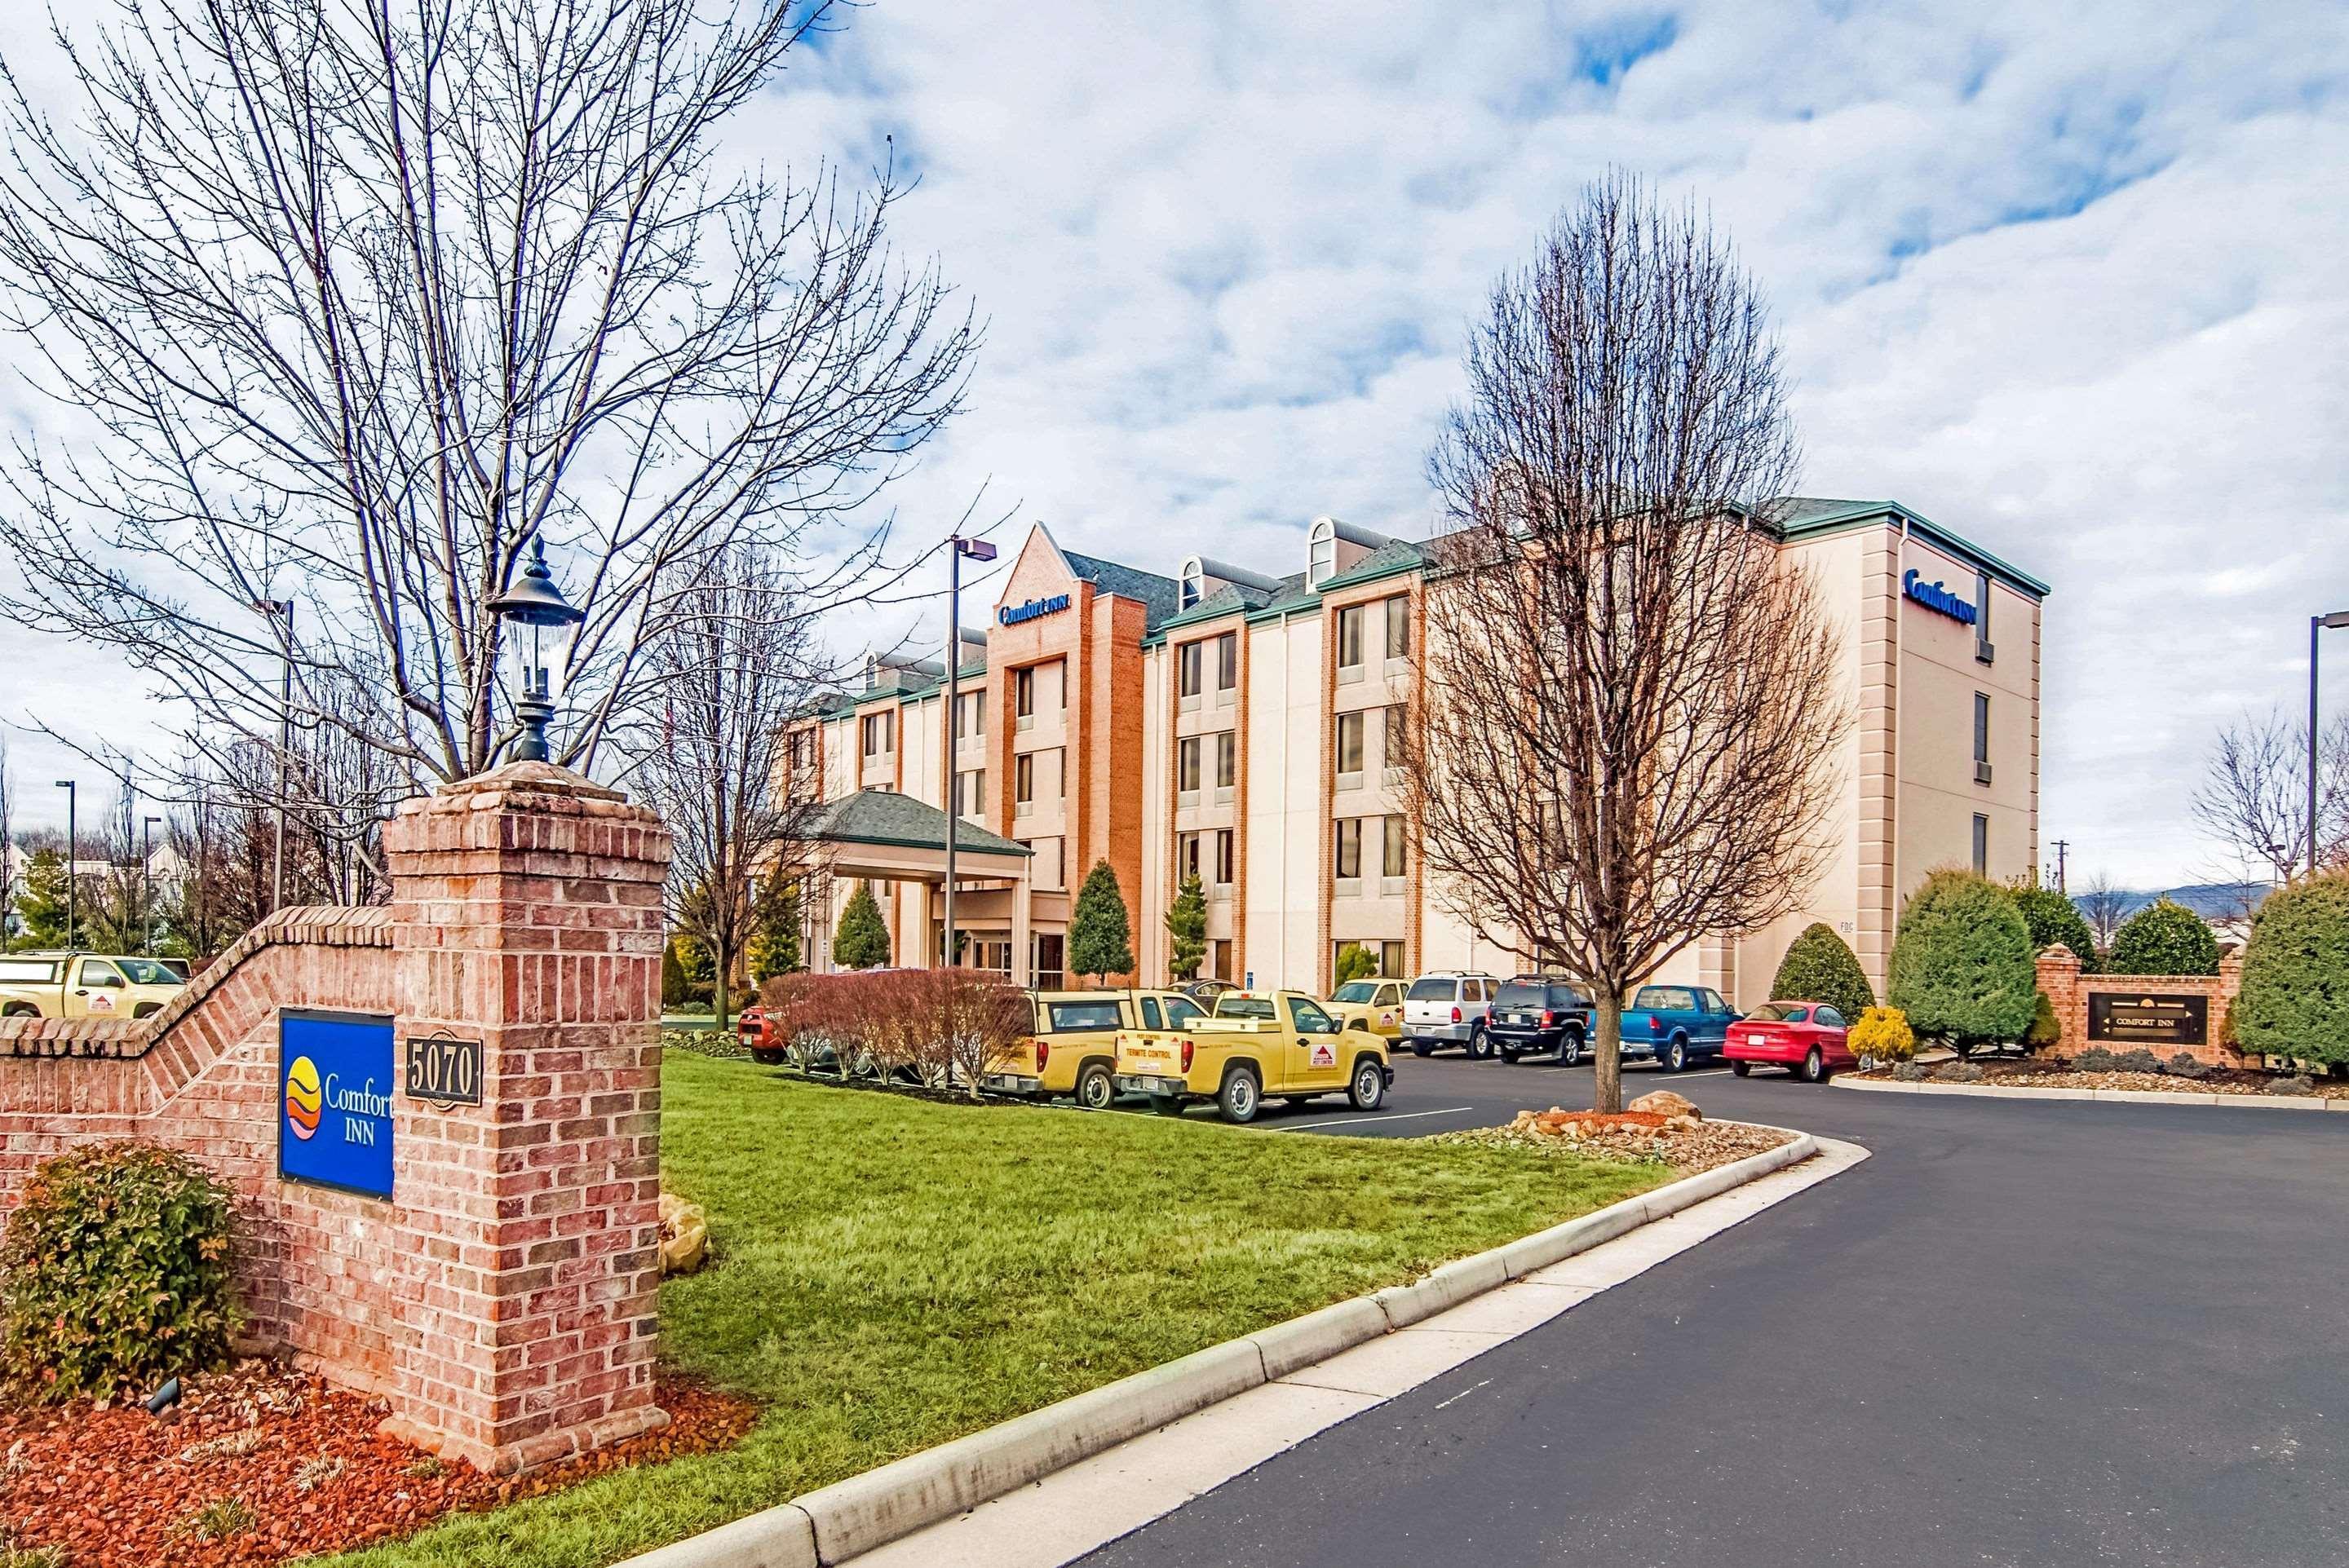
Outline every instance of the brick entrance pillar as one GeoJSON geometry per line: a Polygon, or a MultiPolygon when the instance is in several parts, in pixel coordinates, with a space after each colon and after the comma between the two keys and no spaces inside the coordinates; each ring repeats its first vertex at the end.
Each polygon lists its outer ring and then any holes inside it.
{"type": "Polygon", "coordinates": [[[382,835],[394,892],[394,986],[402,1039],[441,1030],[483,1043],[483,1105],[446,1109],[399,1099],[395,1182],[417,1238],[405,1259],[405,1329],[394,1348],[390,1431],[497,1473],[527,1468],[666,1424],[652,1387],[658,1274],[658,1015],[663,885],[670,843],[656,815],[581,776],[542,763],[515,763],[405,803],[382,835]]]}

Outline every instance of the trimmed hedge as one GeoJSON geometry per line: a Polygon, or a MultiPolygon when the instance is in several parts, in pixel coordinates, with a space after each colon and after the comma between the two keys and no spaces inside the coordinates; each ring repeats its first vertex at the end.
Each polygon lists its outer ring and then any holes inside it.
{"type": "Polygon", "coordinates": [[[1875,1005],[1876,998],[1866,975],[1848,945],[1825,923],[1813,923],[1791,943],[1777,971],[1771,993],[1773,999],[1817,1001],[1835,1006],[1847,1020],[1856,1020],[1875,1005]]]}
{"type": "Polygon", "coordinates": [[[144,1393],[171,1376],[206,1370],[224,1363],[241,1315],[233,1299],[230,1256],[235,1222],[230,1190],[188,1156],[151,1145],[113,1141],[67,1152],[36,1167],[0,1242],[0,1360],[9,1378],[40,1399],[103,1399],[144,1393]]]}
{"type": "Polygon", "coordinates": [[[2013,895],[2029,930],[2035,954],[2060,943],[2081,960],[2084,974],[2097,972],[2100,963],[2093,931],[2068,896],[2052,888],[2034,886],[2017,890],[2013,895]]]}
{"type": "Polygon", "coordinates": [[[2009,892],[1968,871],[1944,870],[1930,873],[1902,911],[1889,966],[1888,1001],[1905,1011],[1911,1027],[1920,1034],[1947,1038],[1963,1047],[2019,1040],[2032,1025],[2037,994],[2035,955],[2027,924],[2009,892]]]}
{"type": "Polygon", "coordinates": [[[2204,921],[2192,911],[2165,897],[2133,914],[2116,932],[2105,965],[2105,973],[2124,975],[2209,975],[2218,974],[2220,954],[2216,939],[2204,921]]]}
{"type": "Polygon", "coordinates": [[[2229,1016],[2234,1040],[2245,1051],[2326,1065],[2337,1070],[2349,1066],[2349,872],[2331,872],[2289,884],[2271,893],[2255,917],[2243,962],[2240,994],[2229,1016]]]}

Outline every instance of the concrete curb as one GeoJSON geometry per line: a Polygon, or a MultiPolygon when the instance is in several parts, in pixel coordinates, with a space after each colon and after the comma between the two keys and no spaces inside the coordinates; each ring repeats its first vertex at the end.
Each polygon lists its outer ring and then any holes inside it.
{"type": "Polygon", "coordinates": [[[1829,1079],[1831,1087],[1867,1091],[2046,1100],[2198,1106],[2297,1111],[2349,1111],[2349,1099],[2315,1096],[2241,1095],[2204,1092],[2027,1087],[2001,1088],[1989,1085],[1922,1083],[1837,1078],[1829,1079]]]}
{"type": "Polygon", "coordinates": [[[1106,1385],[626,1561],[618,1568],[830,1568],[1188,1415],[1410,1325],[1660,1219],[1818,1153],[1817,1141],[1806,1132],[1785,1145],[1676,1181],[1482,1253],[1443,1265],[1420,1281],[1350,1299],[1106,1385]]]}

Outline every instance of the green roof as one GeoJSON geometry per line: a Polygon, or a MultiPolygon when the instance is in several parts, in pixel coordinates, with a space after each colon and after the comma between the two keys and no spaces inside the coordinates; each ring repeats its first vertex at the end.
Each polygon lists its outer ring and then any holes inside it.
{"type": "MultiPolygon", "coordinates": [[[[813,841],[944,850],[947,812],[914,798],[895,791],[864,789],[823,807],[807,836],[813,841]]],[[[989,853],[1028,856],[1034,852],[1017,842],[964,820],[955,822],[955,848],[989,853]]]]}
{"type": "Polygon", "coordinates": [[[1905,521],[1914,532],[1963,558],[1992,575],[2036,598],[2044,599],[2054,591],[2048,583],[2013,566],[1896,500],[1851,500],[1798,497],[1783,499],[1778,504],[1781,533],[1789,540],[1845,531],[1881,519],[1895,521],[1905,521]]]}

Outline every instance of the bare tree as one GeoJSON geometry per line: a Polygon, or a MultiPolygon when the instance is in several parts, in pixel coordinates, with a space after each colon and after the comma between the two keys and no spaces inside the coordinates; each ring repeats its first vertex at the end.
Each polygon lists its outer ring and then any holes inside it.
{"type": "Polygon", "coordinates": [[[5,952],[13,934],[12,926],[16,913],[18,883],[14,810],[14,787],[7,740],[0,735],[0,952],[5,952]]]}
{"type": "Polygon", "coordinates": [[[2121,924],[2127,916],[2132,900],[2127,892],[2118,887],[2107,872],[2100,871],[2089,877],[2083,893],[2074,900],[2093,932],[2099,950],[2108,949],[2121,924]]]}
{"type": "Polygon", "coordinates": [[[862,194],[828,170],[802,184],[734,168],[718,139],[733,114],[763,92],[833,0],[126,0],[78,37],[59,29],[79,112],[53,121],[9,72],[1,106],[14,157],[0,171],[0,320],[24,336],[17,364],[58,404],[66,438],[19,437],[0,538],[26,580],[0,609],[121,653],[184,706],[217,756],[245,741],[276,745],[284,663],[293,665],[292,728],[371,754],[350,797],[316,800],[324,776],[289,763],[287,791],[329,823],[363,817],[387,775],[406,790],[491,767],[513,732],[496,670],[501,632],[484,608],[542,534],[585,621],[567,656],[558,759],[584,769],[647,693],[643,658],[669,586],[709,552],[746,538],[829,566],[802,578],[806,610],[874,592],[887,527],[852,521],[959,406],[978,332],[931,265],[903,266],[886,246],[888,214],[905,189],[886,166],[862,194]]]}
{"type": "Polygon", "coordinates": [[[1500,280],[1465,353],[1469,395],[1453,409],[1429,464],[1459,530],[1440,542],[1426,595],[1427,653],[1403,748],[1405,788],[1435,896],[1532,964],[1558,969],[1588,985],[1598,1005],[1597,1106],[1619,1109],[1619,1011],[1624,992],[1702,936],[1745,934],[1804,905],[1825,853],[1836,757],[1848,723],[1834,634],[1816,584],[1782,555],[1765,501],[1790,488],[1797,460],[1775,346],[1756,288],[1695,212],[1664,211],[1628,175],[1598,183],[1547,234],[1532,264],[1500,280]]]}
{"type": "MultiPolygon", "coordinates": [[[[2280,882],[2306,869],[2309,842],[2309,731],[2305,719],[2293,720],[2274,710],[2263,717],[2248,714],[2220,729],[2213,744],[2205,779],[2191,799],[2195,820],[2240,864],[2264,868],[2280,882]]],[[[2349,864],[2349,715],[2343,715],[2323,728],[2317,761],[2317,854],[2321,866],[2349,864]]]]}
{"type": "Polygon", "coordinates": [[[774,913],[767,904],[812,871],[806,831],[820,798],[812,771],[786,766],[786,728],[830,683],[793,581],[774,551],[740,545],[709,557],[700,578],[678,594],[647,662],[659,681],[666,719],[634,774],[647,801],[660,811],[674,838],[668,885],[671,922],[707,948],[714,960],[716,1026],[727,1027],[733,980],[751,939],[774,913]]]}

